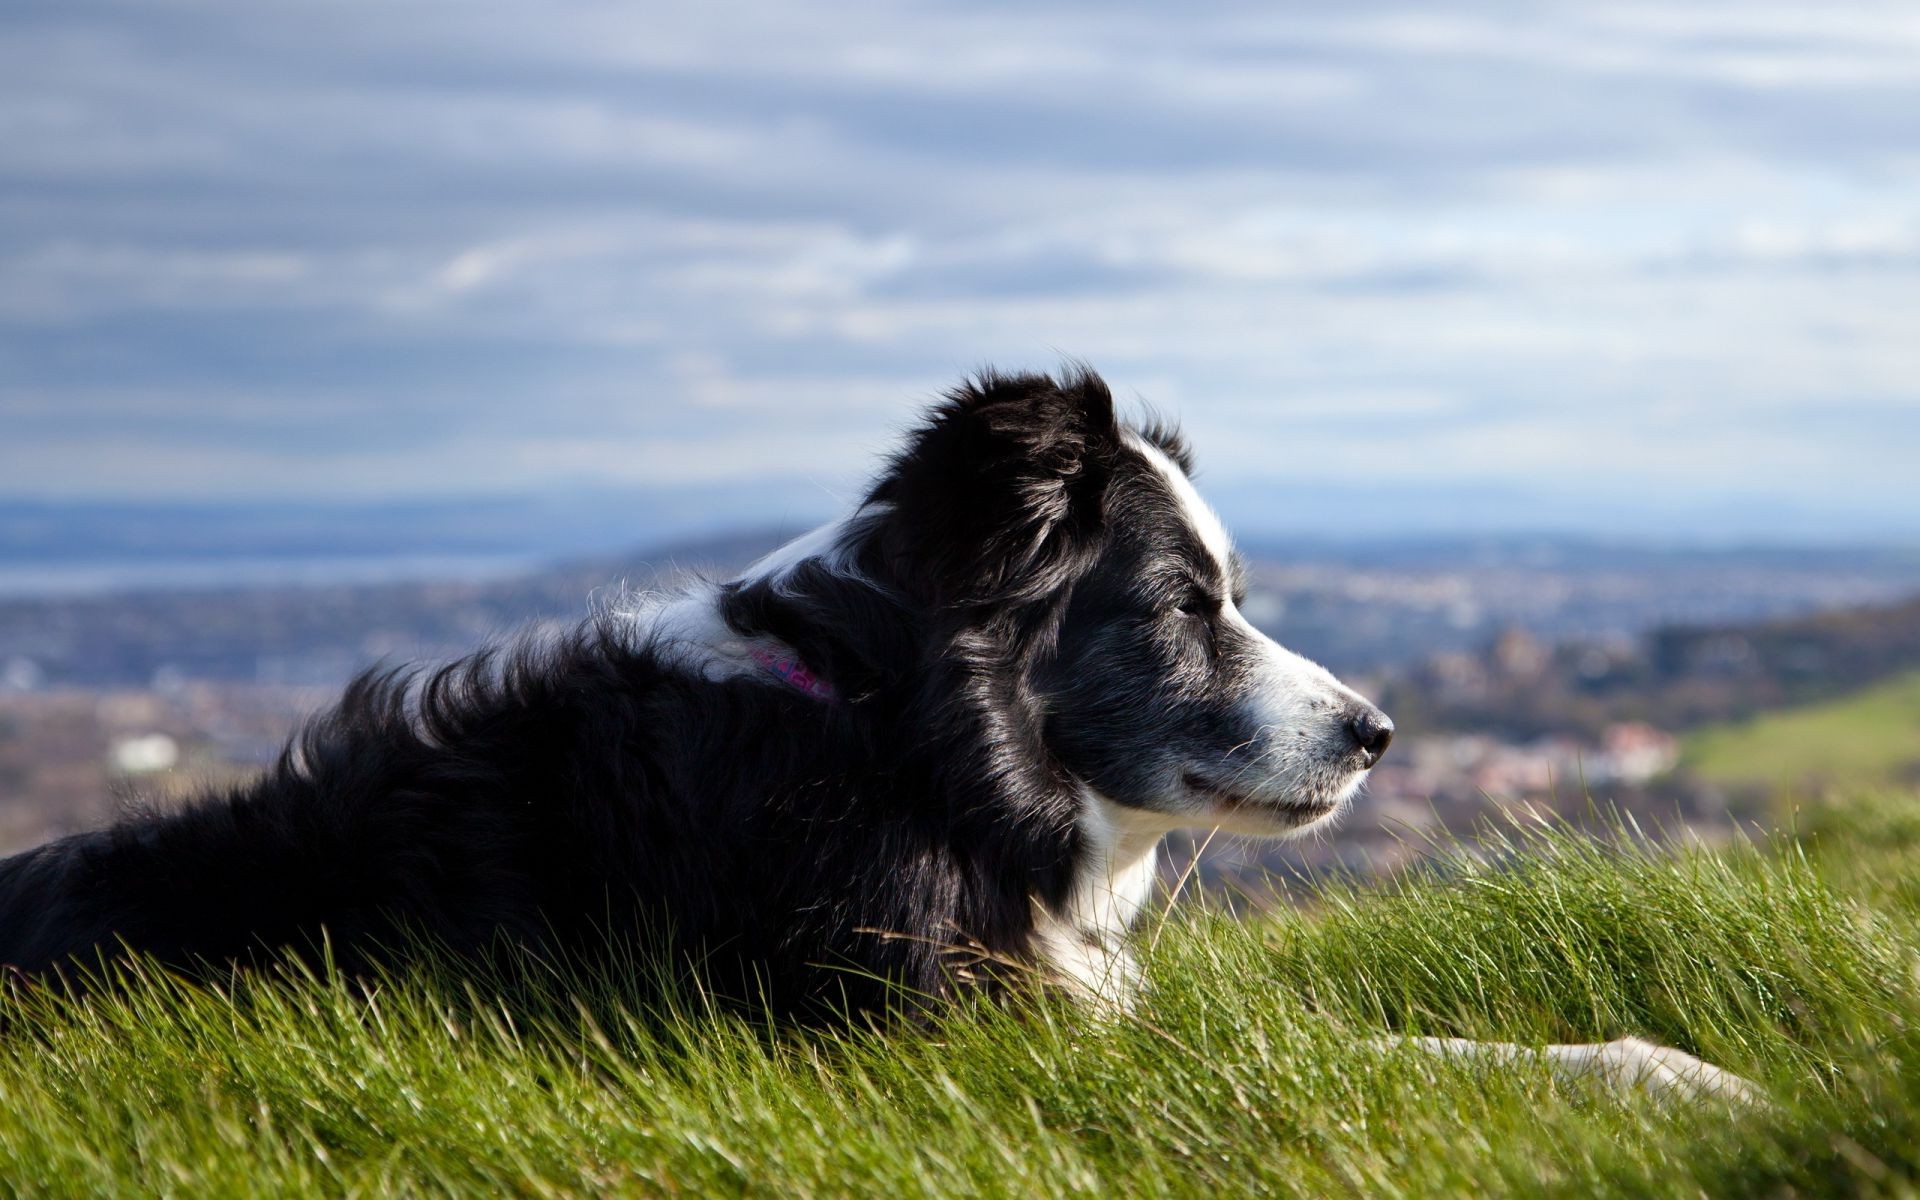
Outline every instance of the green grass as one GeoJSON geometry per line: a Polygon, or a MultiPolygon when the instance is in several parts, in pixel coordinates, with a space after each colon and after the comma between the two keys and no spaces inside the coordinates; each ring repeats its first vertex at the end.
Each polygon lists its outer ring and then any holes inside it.
{"type": "Polygon", "coordinates": [[[1682,765],[1697,775],[1725,784],[1748,788],[1796,788],[1810,784],[1849,787],[1892,781],[1920,765],[1920,672],[1913,672],[1834,701],[1767,714],[1748,721],[1698,731],[1684,740],[1682,765]]]}
{"type": "Polygon", "coordinates": [[[1865,853],[1843,851],[1860,833],[1838,817],[1807,842],[1671,856],[1553,834],[1523,835],[1497,870],[1463,857],[1430,878],[1323,893],[1308,912],[1245,924],[1193,907],[1141,935],[1153,986],[1139,1014],[1102,1025],[1062,1001],[1040,998],[1017,1012],[958,1012],[929,1033],[781,1035],[732,1016],[639,1010],[616,971],[584,971],[493,989],[428,970],[389,982],[368,999],[326,979],[255,980],[226,995],[155,976],[79,1005],[32,995],[0,1006],[0,1190],[22,1194],[947,1195],[1743,1195],[1910,1194],[1920,1163],[1920,914],[1865,853]],[[1369,1044],[1384,1029],[1537,1040],[1599,1040],[1631,1032],[1678,1045],[1763,1082],[1777,1103],[1761,1111],[1617,1101],[1529,1070],[1487,1073],[1369,1044]]]}

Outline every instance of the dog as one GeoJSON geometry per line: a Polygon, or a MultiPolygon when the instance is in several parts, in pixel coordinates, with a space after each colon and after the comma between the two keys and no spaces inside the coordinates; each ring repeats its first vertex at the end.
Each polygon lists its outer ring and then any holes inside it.
{"type": "MultiPolygon", "coordinates": [[[[1142,985],[1125,937],[1155,888],[1157,847],[1170,830],[1199,827],[1264,837],[1297,835],[1339,815],[1392,742],[1394,723],[1366,698],[1257,630],[1241,613],[1247,571],[1219,519],[1192,486],[1190,449],[1170,427],[1121,421],[1106,383],[1084,368],[1055,375],[980,373],[936,404],[850,514],[726,579],[601,612],[565,636],[478,655],[419,677],[393,670],[365,674],[253,785],[34,849],[0,863],[0,960],[32,977],[133,948],[183,971],[291,952],[365,974],[421,935],[457,954],[479,954],[502,938],[541,951],[583,953],[631,937],[695,971],[705,989],[792,1021],[840,1021],[1008,990],[1037,975],[1105,1011],[1125,1011],[1142,985]]],[[[1623,1054],[1576,1046],[1554,1063],[1623,1054]]]]}

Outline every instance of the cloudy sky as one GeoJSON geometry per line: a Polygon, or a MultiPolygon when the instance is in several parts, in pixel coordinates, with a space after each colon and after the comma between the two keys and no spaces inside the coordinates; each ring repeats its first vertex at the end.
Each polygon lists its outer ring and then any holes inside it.
{"type": "Polygon", "coordinates": [[[11,0],[0,13],[0,498],[354,500],[686,486],[831,507],[925,399],[982,362],[1045,367],[1075,355],[1186,424],[1230,516],[1252,528],[1541,525],[1669,536],[1920,537],[1920,11],[1909,2],[1778,6],[1759,0],[1492,4],[590,3],[11,0]]]}

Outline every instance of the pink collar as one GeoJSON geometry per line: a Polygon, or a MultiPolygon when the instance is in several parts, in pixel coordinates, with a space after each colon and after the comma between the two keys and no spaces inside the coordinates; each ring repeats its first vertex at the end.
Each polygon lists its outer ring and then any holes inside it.
{"type": "Polygon", "coordinates": [[[831,684],[817,675],[795,655],[784,647],[755,646],[749,652],[750,657],[764,669],[792,687],[815,699],[829,703],[837,702],[837,693],[831,684]]]}

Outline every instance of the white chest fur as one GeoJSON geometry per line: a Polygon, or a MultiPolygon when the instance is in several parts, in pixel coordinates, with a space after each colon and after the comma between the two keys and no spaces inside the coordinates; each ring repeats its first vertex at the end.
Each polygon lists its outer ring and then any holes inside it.
{"type": "Polygon", "coordinates": [[[1164,817],[1117,805],[1090,791],[1084,793],[1082,815],[1083,853],[1065,904],[1056,911],[1035,900],[1035,948],[1055,981],[1096,1005],[1118,1009],[1129,1007],[1141,984],[1140,968],[1126,946],[1126,933],[1151,897],[1157,874],[1158,848],[1167,830],[1164,817]]]}

